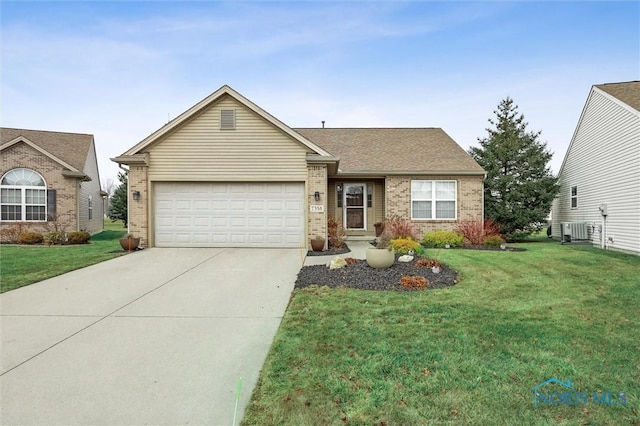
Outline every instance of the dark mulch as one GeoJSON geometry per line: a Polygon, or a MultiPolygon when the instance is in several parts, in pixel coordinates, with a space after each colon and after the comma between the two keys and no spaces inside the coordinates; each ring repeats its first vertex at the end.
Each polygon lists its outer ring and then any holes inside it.
{"type": "Polygon", "coordinates": [[[307,256],[327,256],[341,254],[348,253],[351,251],[345,243],[342,249],[338,250],[332,249],[334,250],[318,251],[319,252],[313,251],[308,251],[307,256]]]}
{"type": "Polygon", "coordinates": [[[413,261],[405,263],[398,262],[396,257],[396,262],[388,269],[376,269],[369,267],[365,260],[360,260],[356,263],[336,270],[330,270],[326,265],[304,266],[299,273],[294,287],[303,288],[312,285],[328,286],[333,288],[340,287],[356,288],[366,290],[385,290],[412,291],[400,286],[400,280],[403,275],[422,276],[428,280],[430,289],[441,288],[456,285],[457,272],[446,265],[442,265],[440,273],[434,274],[430,268],[416,266],[417,261],[421,258],[416,256],[413,261]]]}

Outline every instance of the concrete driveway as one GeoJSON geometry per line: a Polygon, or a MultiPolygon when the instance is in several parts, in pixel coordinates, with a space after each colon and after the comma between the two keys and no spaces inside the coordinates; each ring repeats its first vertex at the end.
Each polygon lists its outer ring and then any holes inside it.
{"type": "Polygon", "coordinates": [[[154,249],[134,253],[0,295],[0,329],[2,341],[0,371],[0,424],[203,424],[232,425],[238,379],[243,378],[237,415],[239,423],[289,299],[297,273],[305,256],[296,249],[154,249]]]}

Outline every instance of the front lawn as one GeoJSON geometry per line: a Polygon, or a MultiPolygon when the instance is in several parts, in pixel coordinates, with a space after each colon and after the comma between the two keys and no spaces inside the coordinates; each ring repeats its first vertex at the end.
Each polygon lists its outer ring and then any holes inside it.
{"type": "Polygon", "coordinates": [[[0,246],[0,292],[8,291],[87,266],[120,256],[126,252],[113,253],[121,249],[118,239],[127,232],[120,223],[116,226],[105,221],[106,230],[93,236],[89,244],[60,246],[34,246],[4,245],[0,246]]]}
{"type": "Polygon", "coordinates": [[[455,287],[421,292],[371,291],[342,288],[312,287],[295,291],[266,361],[242,424],[277,425],[308,425],[531,424],[640,424],[639,404],[640,393],[640,257],[579,246],[563,246],[551,240],[517,244],[527,252],[504,252],[427,249],[427,254],[460,271],[459,282],[455,287]],[[563,382],[570,380],[573,390],[554,384],[542,389],[557,405],[543,403],[534,409],[533,387],[553,377],[563,382]]]}

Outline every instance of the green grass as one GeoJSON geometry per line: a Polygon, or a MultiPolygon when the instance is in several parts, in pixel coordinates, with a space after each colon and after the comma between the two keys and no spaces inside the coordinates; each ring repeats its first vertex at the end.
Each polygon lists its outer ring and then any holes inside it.
{"type": "MultiPolygon", "coordinates": [[[[378,425],[467,424],[489,425],[604,424],[639,424],[640,374],[640,257],[579,246],[566,246],[540,238],[534,242],[520,244],[527,252],[501,252],[427,249],[427,255],[449,264],[461,273],[458,285],[446,289],[421,292],[383,292],[317,287],[294,292],[245,414],[243,424],[278,425],[378,425]],[[589,404],[533,407],[533,386],[553,377],[563,381],[570,379],[577,392],[588,392],[589,404]],[[595,391],[626,392],[627,405],[609,406],[594,404],[591,396],[595,391]]],[[[563,392],[557,385],[551,385],[544,390],[563,392]]]]}
{"type": "Polygon", "coordinates": [[[120,256],[124,253],[111,253],[117,250],[121,250],[118,240],[127,231],[122,226],[122,222],[116,223],[105,220],[105,231],[92,236],[90,244],[81,245],[57,246],[32,246],[4,245],[0,246],[0,292],[8,291],[87,266],[120,256]]]}

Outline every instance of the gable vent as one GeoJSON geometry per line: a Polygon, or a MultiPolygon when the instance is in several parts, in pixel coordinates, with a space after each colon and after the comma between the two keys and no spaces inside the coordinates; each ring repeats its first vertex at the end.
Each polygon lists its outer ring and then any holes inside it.
{"type": "Polygon", "coordinates": [[[231,130],[235,129],[235,110],[231,109],[222,109],[220,117],[220,130],[231,130]]]}

